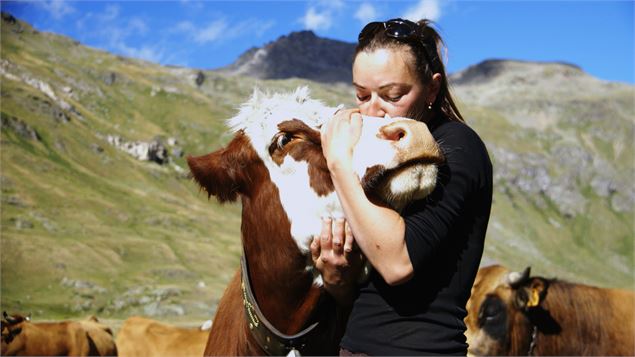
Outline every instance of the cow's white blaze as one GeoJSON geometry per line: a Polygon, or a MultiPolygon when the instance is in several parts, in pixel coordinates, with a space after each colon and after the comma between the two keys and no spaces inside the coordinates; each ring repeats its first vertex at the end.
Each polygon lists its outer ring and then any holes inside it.
{"type": "Polygon", "coordinates": [[[272,180],[278,188],[281,202],[290,222],[291,228],[291,234],[301,252],[308,256],[306,270],[313,272],[315,286],[322,286],[322,277],[314,268],[310,255],[309,246],[314,236],[321,233],[322,217],[343,217],[343,212],[335,191],[325,196],[320,196],[309,187],[310,179],[308,173],[308,164],[303,161],[299,162],[288,156],[279,167],[273,161],[266,164],[272,180]]]}
{"type": "Polygon", "coordinates": [[[272,180],[278,188],[282,205],[291,223],[291,232],[301,252],[308,253],[311,240],[313,236],[319,234],[321,230],[321,217],[343,217],[342,209],[335,191],[325,196],[319,196],[309,185],[308,164],[303,161],[299,162],[290,157],[286,157],[281,167],[272,167],[267,164],[272,180]]]}

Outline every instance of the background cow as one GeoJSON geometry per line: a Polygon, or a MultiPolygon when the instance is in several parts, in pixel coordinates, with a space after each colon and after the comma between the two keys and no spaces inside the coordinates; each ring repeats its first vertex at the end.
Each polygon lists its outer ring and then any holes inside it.
{"type": "Polygon", "coordinates": [[[2,322],[2,355],[51,356],[117,356],[117,351],[111,330],[106,326],[102,324],[94,317],[81,321],[44,322],[34,323],[20,315],[10,316],[4,312],[2,322]]]}
{"type": "Polygon", "coordinates": [[[185,357],[190,356],[202,356],[209,333],[209,329],[195,328],[186,328],[174,326],[150,319],[135,316],[125,320],[121,328],[117,334],[116,342],[120,357],[146,357],[181,356],[185,357]]]}
{"type": "Polygon", "coordinates": [[[92,341],[96,353],[92,354],[99,356],[117,356],[118,354],[117,348],[113,336],[112,328],[102,323],[95,316],[91,316],[86,319],[78,321],[86,331],[89,337],[89,341],[92,341]]]}
{"type": "MultiPolygon", "coordinates": [[[[205,156],[187,158],[193,176],[202,188],[222,202],[241,199],[242,207],[241,235],[246,265],[246,282],[250,281],[255,301],[250,300],[248,290],[241,283],[241,272],[236,274],[220,300],[206,349],[205,355],[234,355],[285,354],[294,347],[304,354],[336,354],[347,312],[337,310],[330,298],[321,288],[321,278],[313,266],[309,251],[310,240],[320,232],[322,217],[342,217],[342,211],[322,152],[319,128],[323,120],[331,118],[336,110],[308,97],[308,89],[302,88],[291,94],[276,94],[269,96],[256,92],[229,123],[236,135],[226,147],[205,156]],[[306,327],[318,322],[317,326],[305,340],[295,336],[306,327]]],[[[353,155],[356,171],[367,193],[384,204],[399,209],[412,199],[422,198],[432,190],[436,182],[437,164],[443,160],[440,150],[424,123],[402,118],[364,118],[361,136],[353,155]]]]}
{"type": "Polygon", "coordinates": [[[466,333],[470,354],[483,355],[635,355],[635,295],[632,291],[606,289],[540,277],[530,277],[530,267],[522,273],[511,272],[504,267],[496,265],[479,269],[467,306],[468,314],[465,321],[468,329],[466,333]]]}

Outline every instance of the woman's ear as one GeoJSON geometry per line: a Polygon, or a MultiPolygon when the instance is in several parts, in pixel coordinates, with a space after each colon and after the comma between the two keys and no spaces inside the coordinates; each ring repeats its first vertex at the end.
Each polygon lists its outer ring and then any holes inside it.
{"type": "Polygon", "coordinates": [[[434,73],[432,77],[429,85],[429,89],[426,102],[427,104],[435,102],[441,86],[442,76],[440,73],[434,73]]]}

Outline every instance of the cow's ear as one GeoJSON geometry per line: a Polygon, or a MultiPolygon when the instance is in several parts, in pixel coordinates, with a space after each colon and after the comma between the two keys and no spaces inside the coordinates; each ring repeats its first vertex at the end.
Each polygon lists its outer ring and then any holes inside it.
{"type": "Polygon", "coordinates": [[[526,310],[540,306],[544,300],[546,296],[547,291],[548,283],[545,279],[539,278],[532,278],[527,284],[519,288],[518,289],[515,294],[515,301],[516,307],[521,309],[526,310]]]}
{"type": "Polygon", "coordinates": [[[508,283],[512,289],[517,289],[522,286],[529,280],[531,272],[531,266],[527,266],[522,273],[516,272],[510,272],[507,276],[506,278],[508,283]]]}
{"type": "Polygon", "coordinates": [[[228,170],[226,159],[221,150],[209,154],[196,157],[188,156],[187,161],[192,176],[199,185],[208,193],[208,197],[214,196],[222,203],[228,201],[232,202],[236,200],[237,196],[237,192],[235,188],[234,178],[231,174],[232,170],[228,170]]]}
{"type": "Polygon", "coordinates": [[[7,314],[6,311],[3,311],[3,317],[7,322],[8,324],[12,325],[17,323],[20,322],[16,317],[7,314]]]}
{"type": "Polygon", "coordinates": [[[249,151],[253,152],[248,140],[243,132],[239,132],[228,145],[228,146],[206,155],[195,157],[190,156],[186,158],[192,176],[203,189],[205,189],[209,196],[214,196],[222,203],[228,201],[232,202],[237,199],[238,194],[243,193],[245,169],[249,164],[249,156],[254,156],[249,151]]]}

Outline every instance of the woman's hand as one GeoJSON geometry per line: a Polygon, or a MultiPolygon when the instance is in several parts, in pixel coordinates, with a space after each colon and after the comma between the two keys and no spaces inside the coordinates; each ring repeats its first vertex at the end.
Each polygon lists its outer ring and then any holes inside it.
{"type": "Polygon", "coordinates": [[[332,173],[338,169],[352,170],[353,166],[352,163],[353,149],[361,134],[362,119],[358,109],[345,109],[337,112],[334,117],[322,126],[321,133],[322,150],[328,164],[329,169],[332,173]]]}
{"type": "Polygon", "coordinates": [[[350,228],[344,219],[337,219],[334,221],[327,217],[323,222],[320,236],[315,236],[310,246],[312,257],[314,264],[321,274],[324,282],[325,289],[342,305],[348,305],[352,304],[353,296],[355,292],[357,280],[361,272],[363,264],[363,257],[356,245],[350,228]]]}

